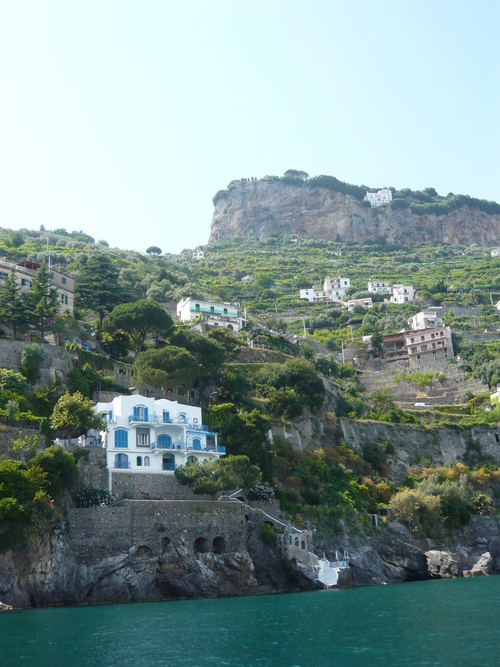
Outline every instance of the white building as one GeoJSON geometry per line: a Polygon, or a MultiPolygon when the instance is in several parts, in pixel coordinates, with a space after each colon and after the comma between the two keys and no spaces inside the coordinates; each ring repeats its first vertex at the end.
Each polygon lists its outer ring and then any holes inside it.
{"type": "Polygon", "coordinates": [[[500,256],[500,248],[498,247],[496,248],[491,249],[490,253],[492,257],[496,257],[500,256]]]}
{"type": "Polygon", "coordinates": [[[382,189],[375,193],[367,192],[363,200],[369,201],[372,208],[384,205],[392,201],[392,191],[388,189],[382,189]]]}
{"type": "Polygon", "coordinates": [[[340,301],[344,298],[346,289],[350,287],[350,279],[344,277],[333,278],[327,277],[324,282],[323,288],[325,292],[329,292],[331,296],[331,301],[340,301]]]}
{"type": "Polygon", "coordinates": [[[426,311],[422,311],[411,317],[408,322],[412,330],[420,330],[434,328],[443,326],[443,319],[438,315],[436,311],[432,310],[428,310],[426,311]]]}
{"type": "Polygon", "coordinates": [[[407,286],[398,284],[393,286],[393,295],[390,299],[391,302],[401,304],[405,303],[409,303],[413,301],[415,295],[413,286],[407,286]]]}
{"type": "Polygon", "coordinates": [[[238,311],[238,305],[229,303],[205,301],[194,299],[190,296],[177,303],[177,315],[183,321],[192,321],[198,318],[208,327],[224,327],[232,331],[238,332],[242,329],[244,320],[238,311]]]}
{"type": "Polygon", "coordinates": [[[193,253],[192,258],[195,259],[199,260],[204,258],[204,251],[198,250],[194,252],[193,253]]]}
{"type": "Polygon", "coordinates": [[[176,467],[189,464],[196,460],[203,461],[220,458],[226,449],[217,445],[217,434],[208,431],[208,427],[202,425],[202,408],[182,404],[164,399],[157,400],[137,395],[129,396],[121,395],[108,403],[100,402],[95,405],[95,413],[102,413],[107,423],[107,431],[103,431],[98,434],[91,432],[87,438],[87,443],[93,436],[98,440],[95,444],[103,446],[107,451],[107,470],[120,471],[160,473],[173,474],[176,467]]]}
{"type": "Polygon", "coordinates": [[[331,293],[327,291],[322,290],[320,286],[313,286],[312,288],[302,289],[300,291],[300,298],[308,300],[310,303],[317,302],[327,302],[331,300],[331,293]]]}
{"type": "Polygon", "coordinates": [[[253,274],[247,274],[241,278],[241,282],[246,283],[248,283],[253,282],[254,278],[253,274]]]}
{"type": "Polygon", "coordinates": [[[362,298],[360,299],[355,299],[347,301],[345,305],[350,313],[355,306],[360,306],[364,308],[373,308],[372,298],[362,298]]]}
{"type": "Polygon", "coordinates": [[[388,293],[392,292],[392,288],[389,282],[380,281],[376,280],[370,280],[368,283],[368,292],[373,293],[388,293]]]}

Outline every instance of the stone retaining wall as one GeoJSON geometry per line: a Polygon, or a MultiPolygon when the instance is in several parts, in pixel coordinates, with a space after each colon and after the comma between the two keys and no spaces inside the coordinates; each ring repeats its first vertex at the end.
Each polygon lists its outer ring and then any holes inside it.
{"type": "Polygon", "coordinates": [[[206,540],[205,547],[207,551],[214,551],[214,538],[223,538],[225,552],[231,553],[246,550],[245,512],[240,503],[230,503],[203,501],[123,501],[117,508],[99,507],[68,510],[67,517],[71,547],[78,561],[91,565],[120,553],[126,554],[134,545],[145,557],[152,556],[157,557],[180,543],[185,547],[190,558],[195,554],[195,541],[199,538],[206,540]]]}

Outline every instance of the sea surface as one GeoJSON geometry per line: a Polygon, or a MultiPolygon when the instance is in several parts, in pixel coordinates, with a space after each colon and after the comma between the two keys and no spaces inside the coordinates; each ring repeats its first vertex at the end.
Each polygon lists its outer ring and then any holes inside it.
{"type": "Polygon", "coordinates": [[[389,667],[431,665],[455,667],[498,667],[500,663],[500,576],[471,579],[438,580],[386,586],[292,594],[222,599],[67,608],[37,609],[0,614],[0,667],[66,667],[321,667],[325,666],[358,667],[389,667]]]}

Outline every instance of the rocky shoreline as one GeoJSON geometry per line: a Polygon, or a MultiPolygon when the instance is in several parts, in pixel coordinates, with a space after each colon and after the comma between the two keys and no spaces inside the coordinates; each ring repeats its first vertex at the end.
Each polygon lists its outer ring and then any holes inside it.
{"type": "MultiPolygon", "coordinates": [[[[29,549],[8,550],[0,558],[0,611],[47,606],[134,602],[254,595],[320,589],[324,586],[315,579],[311,568],[294,558],[286,558],[277,545],[267,546],[260,539],[260,523],[249,521],[246,525],[246,542],[243,548],[223,554],[207,553],[193,554],[182,536],[160,554],[154,553],[150,546],[134,544],[128,550],[100,559],[82,559],[72,543],[70,531],[55,527],[30,541],[29,549]]],[[[416,540],[403,525],[395,522],[368,535],[353,537],[345,533],[336,546],[350,551],[350,568],[340,572],[338,588],[395,583],[428,579],[485,576],[500,573],[500,520],[474,518],[470,524],[448,539],[448,544],[437,544],[427,540],[416,540]]],[[[333,560],[334,554],[330,543],[319,541],[315,550],[333,560]]]]}

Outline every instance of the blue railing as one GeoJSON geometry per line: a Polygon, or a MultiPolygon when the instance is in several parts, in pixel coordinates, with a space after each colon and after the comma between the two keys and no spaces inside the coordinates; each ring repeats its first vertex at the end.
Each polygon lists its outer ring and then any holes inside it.
{"type": "Polygon", "coordinates": [[[134,415],[130,415],[128,419],[129,423],[135,422],[146,423],[159,423],[159,417],[155,415],[148,415],[147,417],[144,415],[136,415],[132,414],[134,415]]]}
{"type": "Polygon", "coordinates": [[[131,467],[131,462],[115,462],[114,464],[114,468],[117,469],[130,469],[131,467]]]}
{"type": "Polygon", "coordinates": [[[184,451],[191,451],[214,452],[225,454],[226,450],[225,446],[219,446],[211,445],[201,446],[198,448],[194,448],[193,443],[184,441],[170,444],[160,444],[156,442],[152,442],[150,446],[152,450],[184,451]]]}

